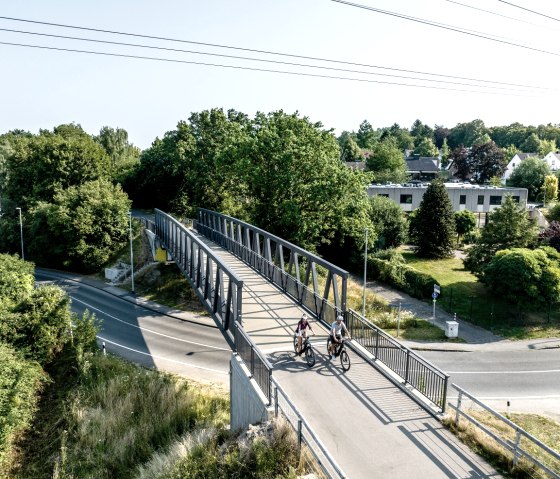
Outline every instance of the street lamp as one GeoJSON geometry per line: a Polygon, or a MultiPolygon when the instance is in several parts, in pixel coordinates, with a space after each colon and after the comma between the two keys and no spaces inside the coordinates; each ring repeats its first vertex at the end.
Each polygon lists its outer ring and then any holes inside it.
{"type": "Polygon", "coordinates": [[[133,246],[132,225],[132,214],[129,210],[128,214],[129,216],[129,228],[130,250],[130,254],[131,276],[131,291],[133,295],[135,291],[134,284],[134,277],[133,256],[133,246]]]}
{"type": "Polygon", "coordinates": [[[24,259],[24,252],[23,235],[22,218],[22,214],[21,207],[16,207],[16,211],[17,209],[19,212],[20,231],[21,247],[21,257],[23,261],[24,259]]]}
{"type": "Polygon", "coordinates": [[[366,227],[365,232],[365,244],[364,265],[364,271],[363,292],[363,293],[362,316],[365,317],[366,291],[366,287],[367,267],[367,258],[368,236],[368,230],[366,227]]]}

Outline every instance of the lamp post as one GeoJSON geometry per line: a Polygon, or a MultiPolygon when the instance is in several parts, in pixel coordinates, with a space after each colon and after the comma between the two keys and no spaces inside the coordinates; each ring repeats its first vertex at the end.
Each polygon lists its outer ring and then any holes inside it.
{"type": "Polygon", "coordinates": [[[23,261],[24,259],[24,252],[23,235],[22,218],[22,214],[21,207],[16,207],[16,211],[17,209],[19,212],[20,231],[21,247],[21,257],[23,261]]]}
{"type": "Polygon", "coordinates": [[[132,214],[129,210],[128,214],[129,216],[129,228],[130,250],[130,254],[131,276],[131,291],[133,295],[135,291],[134,282],[134,277],[133,256],[133,246],[132,225],[132,214]]]}
{"type": "Polygon", "coordinates": [[[364,262],[364,266],[363,297],[362,312],[362,316],[365,317],[366,292],[366,288],[367,268],[367,260],[368,234],[368,230],[366,227],[365,232],[365,247],[364,262]]]}

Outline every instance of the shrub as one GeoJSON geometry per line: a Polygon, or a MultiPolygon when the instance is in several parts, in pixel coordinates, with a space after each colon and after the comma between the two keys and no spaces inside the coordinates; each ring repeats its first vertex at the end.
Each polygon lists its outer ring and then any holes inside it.
{"type": "Polygon", "coordinates": [[[405,263],[404,257],[402,255],[398,250],[391,248],[375,252],[371,256],[378,259],[389,261],[396,263],[405,263]]]}

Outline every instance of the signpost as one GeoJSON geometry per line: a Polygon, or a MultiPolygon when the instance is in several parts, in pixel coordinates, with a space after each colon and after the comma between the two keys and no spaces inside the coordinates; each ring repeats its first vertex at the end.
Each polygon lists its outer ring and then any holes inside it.
{"type": "Polygon", "coordinates": [[[434,289],[432,294],[433,302],[433,309],[432,320],[434,320],[435,322],[436,316],[436,302],[437,298],[440,293],[440,286],[436,284],[434,284],[434,289]]]}

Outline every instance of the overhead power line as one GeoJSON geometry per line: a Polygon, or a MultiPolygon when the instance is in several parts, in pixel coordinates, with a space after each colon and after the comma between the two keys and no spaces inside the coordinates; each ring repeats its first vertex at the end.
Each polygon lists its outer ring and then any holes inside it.
{"type": "Polygon", "coordinates": [[[370,75],[421,81],[473,87],[515,91],[522,91],[518,88],[508,88],[503,86],[487,85],[479,85],[471,83],[458,82],[447,80],[440,80],[432,78],[422,78],[418,77],[375,72],[340,68],[283,61],[248,57],[244,56],[222,54],[157,46],[133,43],[122,42],[60,35],[1,28],[0,31],[61,39],[82,41],[105,44],[167,51],[210,56],[238,60],[252,61],[269,63],[289,66],[293,66],[350,73],[370,75]]]}
{"type": "Polygon", "coordinates": [[[508,82],[501,82],[476,78],[426,72],[369,64],[302,55],[256,49],[236,46],[195,41],[168,37],[164,37],[135,33],[101,29],[81,26],[48,22],[26,19],[12,17],[0,16],[0,19],[41,25],[80,30],[147,39],[173,42],[241,51],[286,57],[337,64],[370,68],[416,74],[437,77],[476,82],[527,88],[540,89],[548,89],[546,88],[508,82]]]}
{"type": "MultiPolygon", "coordinates": [[[[288,75],[330,79],[399,86],[429,89],[449,91],[453,91],[483,94],[496,94],[496,92],[479,90],[473,90],[440,86],[435,86],[405,83],[376,80],[328,75],[324,75],[312,73],[297,72],[232,65],[190,61],[184,60],[145,56],[104,52],[56,47],[7,42],[0,41],[0,45],[4,45],[57,51],[78,53],[123,58],[147,60],[173,63],[225,68],[240,70],[274,73],[284,74],[288,75]]],[[[512,93],[499,93],[508,96],[529,96],[512,93]]]]}
{"type": "Polygon", "coordinates": [[[433,21],[410,16],[394,12],[388,11],[365,5],[355,3],[345,0],[329,0],[329,1],[382,14],[391,16],[447,30],[495,42],[529,50],[555,56],[560,56],[560,53],[546,50],[490,36],[489,34],[484,34],[464,29],[460,27],[438,23],[433,21]]]}
{"type": "Polygon", "coordinates": [[[500,2],[511,6],[540,16],[556,21],[560,22],[560,19],[541,13],[515,4],[507,1],[501,0],[497,0],[500,2]]]}

